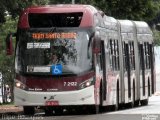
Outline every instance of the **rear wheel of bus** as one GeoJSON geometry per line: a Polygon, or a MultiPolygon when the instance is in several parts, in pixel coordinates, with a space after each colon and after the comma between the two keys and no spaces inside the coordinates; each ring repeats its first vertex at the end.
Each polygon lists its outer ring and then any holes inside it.
{"type": "Polygon", "coordinates": [[[148,99],[144,99],[146,100],[141,100],[140,102],[142,107],[143,106],[148,105],[148,99]]]}
{"type": "Polygon", "coordinates": [[[116,102],[114,106],[113,107],[114,112],[115,111],[119,110],[119,82],[117,82],[117,86],[116,97],[116,102]]]}
{"type": "Polygon", "coordinates": [[[23,106],[23,111],[25,115],[34,115],[35,113],[35,108],[32,106],[23,106]]]}
{"type": "Polygon", "coordinates": [[[93,106],[89,106],[89,110],[91,114],[98,114],[99,112],[99,105],[91,105],[93,106]]]}
{"type": "Polygon", "coordinates": [[[53,109],[49,108],[45,108],[44,111],[46,116],[50,116],[53,115],[53,109]]]}

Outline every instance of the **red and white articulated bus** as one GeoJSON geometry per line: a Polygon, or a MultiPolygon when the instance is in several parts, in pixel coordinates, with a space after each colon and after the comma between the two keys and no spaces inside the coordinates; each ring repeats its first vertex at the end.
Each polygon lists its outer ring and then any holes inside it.
{"type": "Polygon", "coordinates": [[[119,106],[126,105],[126,104],[132,107],[140,105],[148,105],[148,97],[152,95],[155,91],[154,53],[153,48],[153,40],[152,33],[149,27],[146,23],[141,21],[117,20],[112,17],[106,16],[103,12],[98,10],[92,6],[88,5],[52,5],[47,6],[29,7],[23,11],[20,17],[16,34],[9,34],[6,40],[7,50],[7,54],[9,55],[13,54],[12,40],[12,36],[16,36],[15,59],[15,74],[14,101],[16,106],[23,106],[25,114],[34,114],[36,106],[37,107],[44,109],[46,114],[57,113],[63,112],[63,109],[74,108],[80,109],[85,107],[97,114],[102,107],[112,106],[112,109],[118,110],[119,106]]]}

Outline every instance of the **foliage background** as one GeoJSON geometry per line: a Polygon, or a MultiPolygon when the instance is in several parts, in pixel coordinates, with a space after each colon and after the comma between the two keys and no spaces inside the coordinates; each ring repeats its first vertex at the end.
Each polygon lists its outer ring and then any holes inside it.
{"type": "MultiPolygon", "coordinates": [[[[69,0],[0,0],[0,71],[3,75],[3,82],[7,84],[12,88],[13,88],[14,70],[14,55],[12,56],[6,56],[5,45],[5,39],[8,33],[12,32],[16,32],[17,27],[16,29],[18,18],[22,10],[23,10],[29,6],[43,5],[52,4],[69,4],[73,1],[69,0]]],[[[160,17],[160,0],[75,0],[75,3],[80,4],[90,4],[100,9],[106,13],[106,15],[115,17],[117,19],[123,19],[142,20],[148,22],[149,24],[153,29],[154,36],[155,40],[155,45],[160,45],[160,33],[154,29],[154,24],[158,24],[160,17]]]]}

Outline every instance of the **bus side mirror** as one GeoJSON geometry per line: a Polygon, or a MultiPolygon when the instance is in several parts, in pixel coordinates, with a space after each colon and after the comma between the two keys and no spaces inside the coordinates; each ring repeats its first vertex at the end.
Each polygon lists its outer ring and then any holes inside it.
{"type": "Polygon", "coordinates": [[[7,35],[6,40],[6,54],[9,55],[13,55],[14,49],[13,48],[13,44],[12,37],[16,35],[11,33],[7,35]]]}

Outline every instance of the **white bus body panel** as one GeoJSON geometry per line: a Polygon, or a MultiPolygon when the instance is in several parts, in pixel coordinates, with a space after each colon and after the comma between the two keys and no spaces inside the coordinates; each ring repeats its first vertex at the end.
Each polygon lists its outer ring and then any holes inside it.
{"type": "Polygon", "coordinates": [[[72,91],[60,92],[37,92],[25,91],[21,89],[15,87],[15,92],[14,90],[15,97],[14,102],[15,100],[15,105],[20,106],[45,106],[45,102],[51,98],[52,95],[54,97],[53,101],[58,101],[60,106],[63,105],[91,105],[95,104],[94,93],[94,87],[93,85],[91,86],[81,90],[72,91]],[[46,100],[45,98],[46,96],[46,100]]]}
{"type": "MultiPolygon", "coordinates": [[[[151,45],[153,42],[153,38],[152,34],[153,34],[150,28],[146,22],[140,21],[134,21],[135,25],[136,25],[137,33],[137,39],[140,44],[142,44],[144,42],[149,42],[151,45]]],[[[142,80],[142,74],[140,71],[140,100],[148,99],[149,95],[148,97],[149,92],[148,90],[148,86],[151,88],[151,70],[149,70],[145,69],[145,95],[143,95],[143,91],[142,80]],[[148,85],[148,80],[149,78],[149,81],[150,85],[148,85]]]]}

